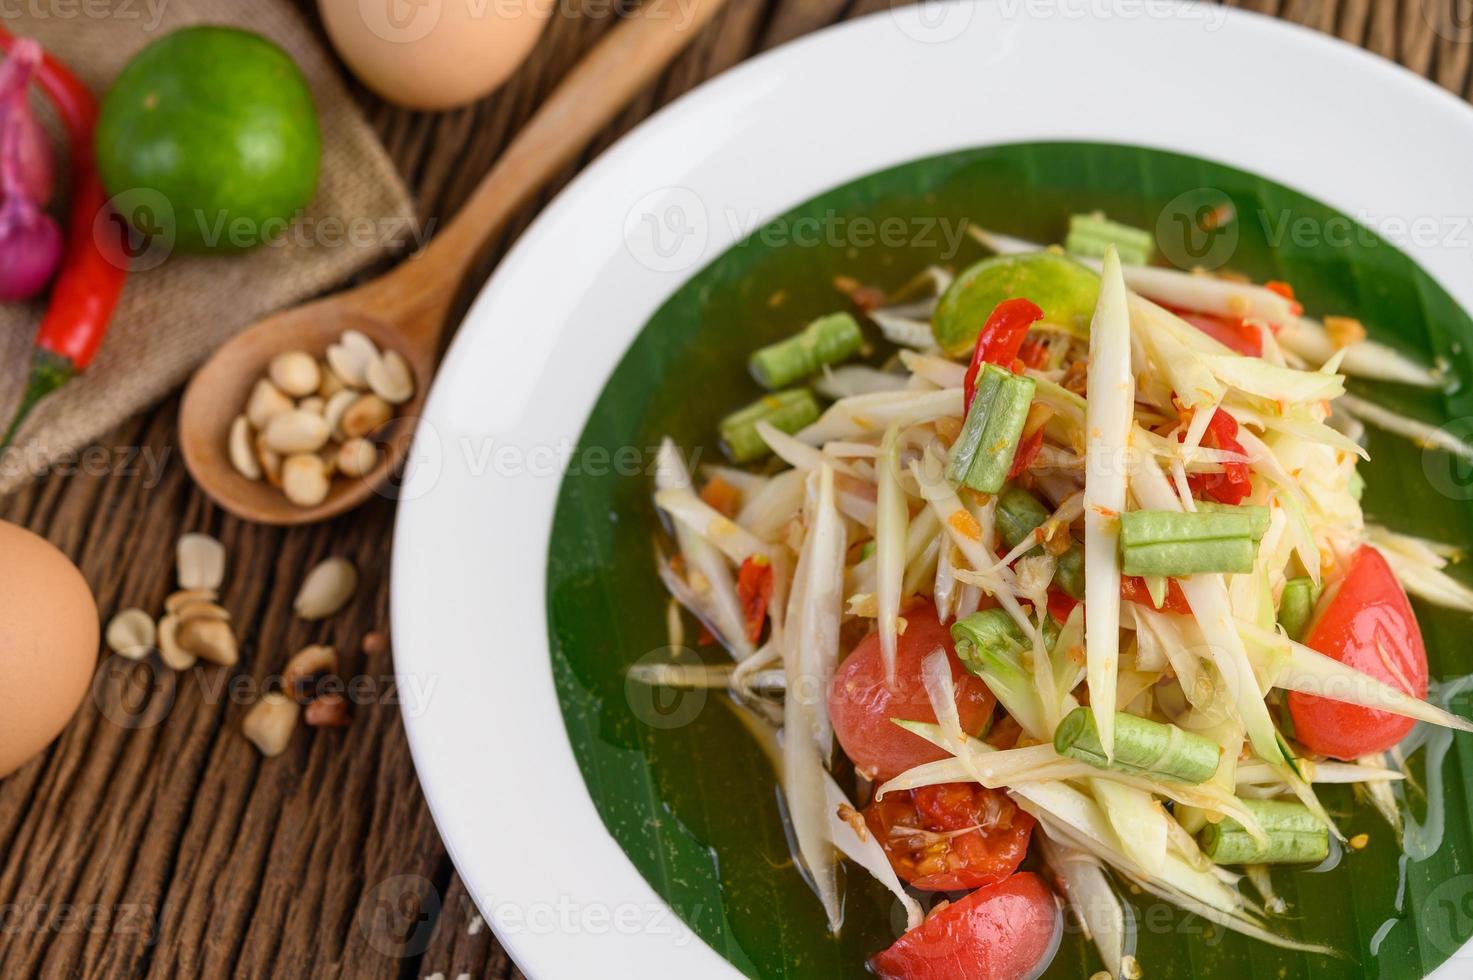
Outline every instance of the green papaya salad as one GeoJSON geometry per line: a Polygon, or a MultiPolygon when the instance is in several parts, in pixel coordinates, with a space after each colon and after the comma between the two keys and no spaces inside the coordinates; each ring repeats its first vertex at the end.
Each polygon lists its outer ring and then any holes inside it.
{"type": "Polygon", "coordinates": [[[1473,725],[1430,701],[1427,652],[1407,595],[1473,612],[1473,592],[1445,571],[1456,549],[1366,523],[1359,503],[1366,423],[1469,457],[1470,448],[1434,428],[1345,393],[1347,374],[1433,388],[1442,373],[1371,339],[1352,317],[1309,318],[1289,287],[1154,265],[1151,234],[1092,214],[1073,216],[1063,248],[972,230],[994,254],[957,274],[931,267],[891,294],[852,289],[853,303],[750,355],[750,373],[770,393],[722,420],[719,437],[732,463],[689,472],[672,442],[662,446],[653,501],[671,533],[657,545],[658,570],[671,595],[672,647],[682,645],[687,615],[731,655],[720,664],[641,663],[630,676],[644,683],[722,689],[774,762],[795,858],[836,933],[842,927],[841,861],[874,877],[907,909],[907,929],[867,964],[880,977],[950,980],[1036,976],[1056,950],[1065,906],[1084,924],[1110,977],[1139,977],[1122,892],[1144,892],[1226,928],[1290,950],[1332,952],[1288,935],[1268,868],[1321,865],[1345,842],[1315,788],[1349,783],[1399,828],[1394,782],[1405,777],[1396,751],[1417,721],[1469,732],[1473,725]]]}

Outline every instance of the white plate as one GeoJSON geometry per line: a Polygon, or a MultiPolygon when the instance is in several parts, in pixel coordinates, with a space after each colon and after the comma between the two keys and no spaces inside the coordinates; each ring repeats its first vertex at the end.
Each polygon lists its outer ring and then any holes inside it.
{"type": "Polygon", "coordinates": [[[1462,102],[1388,62],[1301,28],[1204,4],[1170,5],[1154,0],[1001,0],[994,4],[931,4],[884,13],[817,33],[741,65],[659,112],[588,167],[523,235],[482,292],[450,350],[428,403],[397,526],[393,572],[393,631],[407,727],[422,786],[455,863],[481,910],[522,969],[537,980],[632,974],[653,978],[729,977],[738,973],[676,921],[608,834],[588,797],[567,740],[550,673],[545,591],[547,545],[559,479],[558,471],[610,371],[647,319],[684,280],[759,223],[826,189],[887,166],[964,147],[1042,139],[1096,140],[1169,149],[1231,164],[1310,194],[1375,227],[1404,249],[1466,308],[1473,307],[1473,281],[1466,275],[1467,229],[1439,216],[1473,215],[1473,117],[1462,102]]]}

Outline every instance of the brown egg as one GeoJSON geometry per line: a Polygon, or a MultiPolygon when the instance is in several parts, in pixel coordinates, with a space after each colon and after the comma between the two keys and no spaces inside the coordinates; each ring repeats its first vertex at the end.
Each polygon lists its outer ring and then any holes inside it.
{"type": "Polygon", "coordinates": [[[16,525],[0,522],[0,779],[19,768],[52,742],[71,719],[89,687],[99,648],[99,619],[94,599],[81,573],[60,551],[40,537],[16,525]]]}
{"type": "Polygon", "coordinates": [[[337,52],[364,84],[387,100],[409,108],[437,110],[451,108],[480,98],[499,86],[523,61],[545,26],[556,0],[427,0],[405,3],[380,0],[317,0],[324,24],[337,52]]]}

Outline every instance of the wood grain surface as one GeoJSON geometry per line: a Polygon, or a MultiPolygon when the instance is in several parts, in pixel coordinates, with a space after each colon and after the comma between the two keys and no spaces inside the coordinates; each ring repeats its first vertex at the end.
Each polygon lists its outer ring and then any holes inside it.
{"type": "MultiPolygon", "coordinates": [[[[156,610],[173,586],[172,545],[182,531],[207,531],[227,544],[231,567],[221,600],[239,623],[243,658],[231,674],[214,668],[176,676],[103,660],[93,692],[70,727],[46,754],[0,783],[0,977],[446,977],[520,976],[480,919],[438,836],[417,783],[392,687],[391,651],[362,652],[365,634],[386,632],[392,502],[382,499],[330,524],[286,531],[246,525],[209,505],[191,485],[174,445],[177,396],[110,434],[68,466],[0,502],[0,517],[34,528],[79,562],[106,617],[128,605],[156,610]],[[349,729],[299,731],[282,757],[265,761],[240,734],[240,722],[257,686],[279,672],[291,654],[308,642],[332,642],[343,655],[343,675],[365,679],[349,729]],[[306,570],[327,555],[346,555],[364,572],[363,584],[348,610],[323,624],[305,623],[291,613],[291,601],[306,570]]],[[[610,2],[559,0],[558,12],[531,59],[501,92],[469,108],[442,114],[413,113],[385,105],[354,83],[353,90],[416,195],[423,221],[442,221],[454,211],[520,124],[609,23],[610,2]]],[[[1360,44],[1468,98],[1473,16],[1461,0],[1259,0],[1242,4],[1360,44]]],[[[834,22],[888,7],[887,0],[732,0],[695,45],[557,180],[539,205],[609,143],[664,103],[754,53],[834,22]]],[[[534,214],[529,207],[476,265],[463,291],[469,297],[534,214]]],[[[535,821],[535,801],[507,795],[535,821]]],[[[610,976],[638,976],[634,965],[610,968],[610,976]]]]}

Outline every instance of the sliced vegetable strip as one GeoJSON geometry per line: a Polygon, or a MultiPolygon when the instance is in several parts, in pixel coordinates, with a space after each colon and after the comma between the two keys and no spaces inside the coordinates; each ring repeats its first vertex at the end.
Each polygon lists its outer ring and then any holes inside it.
{"type": "MultiPolygon", "coordinates": [[[[1087,681],[1091,704],[1114,705],[1118,664],[1119,605],[1113,598],[1119,594],[1121,571],[1117,554],[1118,517],[1126,505],[1126,460],[1129,454],[1129,433],[1133,418],[1134,382],[1131,366],[1130,320],[1118,256],[1113,247],[1106,250],[1099,300],[1090,328],[1087,417],[1088,438],[1085,485],[1085,593],[1107,599],[1091,603],[1086,626],[1087,681]]],[[[1100,740],[1106,759],[1114,758],[1113,714],[1107,713],[1098,720],[1100,740]]]]}

